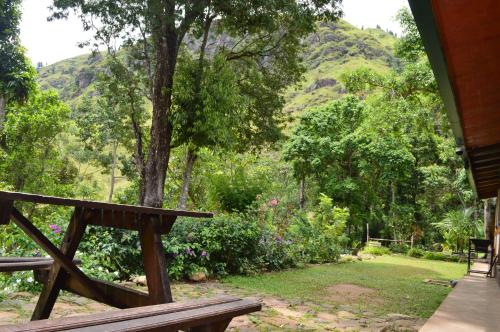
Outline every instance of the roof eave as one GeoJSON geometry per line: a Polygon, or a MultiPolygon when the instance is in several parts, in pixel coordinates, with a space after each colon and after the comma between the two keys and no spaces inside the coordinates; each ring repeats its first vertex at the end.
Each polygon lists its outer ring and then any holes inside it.
{"type": "MultiPolygon", "coordinates": [[[[409,4],[431,65],[447,113],[457,146],[464,147],[464,137],[453,86],[449,75],[447,62],[442,47],[432,7],[430,0],[409,0],[409,4]]],[[[475,195],[478,196],[473,174],[468,159],[466,149],[464,149],[463,154],[464,162],[470,184],[475,195]]]]}

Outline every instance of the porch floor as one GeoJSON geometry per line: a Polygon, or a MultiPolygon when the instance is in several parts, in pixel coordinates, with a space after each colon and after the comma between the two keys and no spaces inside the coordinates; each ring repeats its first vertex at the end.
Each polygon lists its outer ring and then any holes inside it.
{"type": "MultiPolygon", "coordinates": [[[[477,274],[472,274],[460,280],[457,285],[447,297],[436,311],[420,330],[420,332],[445,332],[449,331],[458,332],[488,332],[499,331],[500,323],[500,315],[498,315],[498,305],[500,302],[500,288],[495,279],[477,274]]],[[[483,270],[488,266],[476,266],[480,264],[475,264],[473,268],[483,270]]]]}

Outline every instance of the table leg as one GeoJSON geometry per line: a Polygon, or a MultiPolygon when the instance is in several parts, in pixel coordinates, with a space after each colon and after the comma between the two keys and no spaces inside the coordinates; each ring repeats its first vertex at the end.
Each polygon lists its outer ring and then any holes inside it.
{"type": "Polygon", "coordinates": [[[141,226],[139,232],[140,239],[145,272],[146,276],[148,289],[151,303],[154,304],[169,303],[173,301],[169,281],[165,252],[161,241],[160,224],[158,217],[148,217],[148,219],[141,221],[141,226]]]}
{"type": "MultiPolygon", "coordinates": [[[[67,278],[67,273],[58,262],[54,262],[49,274],[47,282],[45,284],[34,311],[31,320],[48,319],[61,289],[65,283],[67,278]]],[[[73,259],[80,242],[84,234],[86,227],[85,217],[84,219],[83,216],[84,211],[80,208],[76,208],[73,214],[66,232],[60,249],[63,254],[70,259],[73,259]]]]}

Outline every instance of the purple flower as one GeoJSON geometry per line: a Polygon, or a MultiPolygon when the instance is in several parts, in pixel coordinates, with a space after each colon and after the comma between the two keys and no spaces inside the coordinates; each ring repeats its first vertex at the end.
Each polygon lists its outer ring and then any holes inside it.
{"type": "Polygon", "coordinates": [[[61,227],[56,224],[50,224],[49,227],[52,231],[55,234],[59,234],[61,231],[61,227]]]}
{"type": "Polygon", "coordinates": [[[192,256],[196,256],[196,255],[192,249],[190,248],[186,248],[186,251],[185,249],[186,254],[192,256]]]}
{"type": "Polygon", "coordinates": [[[207,253],[203,250],[201,253],[202,258],[203,257],[206,257],[207,255],[207,253]]]}
{"type": "Polygon", "coordinates": [[[283,241],[282,237],[278,236],[275,238],[276,242],[281,243],[283,241]]]}

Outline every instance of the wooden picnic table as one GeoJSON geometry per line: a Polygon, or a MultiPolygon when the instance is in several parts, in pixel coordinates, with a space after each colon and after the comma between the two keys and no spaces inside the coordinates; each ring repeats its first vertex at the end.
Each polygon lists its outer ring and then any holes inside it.
{"type": "Polygon", "coordinates": [[[49,270],[38,270],[37,279],[44,281],[44,286],[32,316],[32,320],[48,319],[61,289],[122,309],[156,304],[160,304],[172,302],[172,297],[166,263],[165,251],[160,236],[169,233],[177,217],[210,218],[213,213],[183,211],[72,199],[13,192],[0,191],[0,225],[7,225],[11,220],[45,251],[50,255],[53,260],[49,270]],[[148,293],[142,292],[112,283],[99,280],[89,277],[78,268],[73,259],[88,225],[138,231],[141,245],[145,273],[147,281],[148,293]],[[74,208],[71,218],[60,247],[56,247],[37,227],[16,208],[14,204],[21,201],[41,204],[66,206],[74,208]]]}

